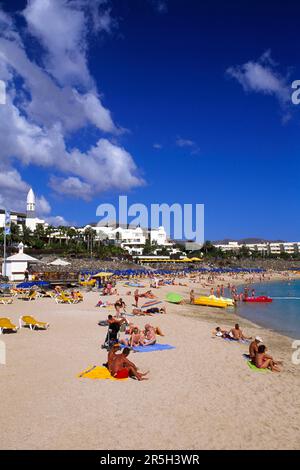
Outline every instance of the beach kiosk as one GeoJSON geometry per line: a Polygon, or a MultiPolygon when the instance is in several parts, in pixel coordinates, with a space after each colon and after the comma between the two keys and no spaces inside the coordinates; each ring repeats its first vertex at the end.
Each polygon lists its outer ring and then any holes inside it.
{"type": "MultiPolygon", "coordinates": [[[[11,256],[6,259],[6,275],[10,281],[24,281],[24,274],[27,269],[29,264],[41,263],[38,259],[32,257],[24,253],[24,246],[21,242],[18,247],[20,251],[16,254],[11,256]]],[[[2,264],[2,275],[4,275],[4,261],[2,264]]]]}

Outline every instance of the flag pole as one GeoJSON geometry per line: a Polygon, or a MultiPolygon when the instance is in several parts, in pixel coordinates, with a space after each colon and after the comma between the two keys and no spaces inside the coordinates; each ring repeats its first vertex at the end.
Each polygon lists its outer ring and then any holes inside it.
{"type": "Polygon", "coordinates": [[[3,274],[5,278],[6,275],[6,227],[4,227],[4,249],[3,266],[3,274]]]}
{"type": "Polygon", "coordinates": [[[7,269],[6,268],[6,258],[7,252],[6,254],[7,248],[7,238],[6,238],[11,232],[10,233],[11,221],[11,215],[10,211],[5,211],[4,238],[3,258],[3,275],[6,276],[7,269]]]}

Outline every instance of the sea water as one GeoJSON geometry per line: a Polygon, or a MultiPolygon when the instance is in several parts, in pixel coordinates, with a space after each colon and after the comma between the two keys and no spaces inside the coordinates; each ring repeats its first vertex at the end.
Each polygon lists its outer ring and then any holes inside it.
{"type": "Polygon", "coordinates": [[[240,315],[250,320],[259,325],[273,330],[286,335],[295,339],[300,339],[300,280],[290,280],[286,281],[274,282],[255,284],[249,286],[249,296],[253,287],[255,290],[255,296],[259,296],[263,295],[271,297],[274,301],[271,303],[255,303],[239,302],[237,308],[240,315]]]}

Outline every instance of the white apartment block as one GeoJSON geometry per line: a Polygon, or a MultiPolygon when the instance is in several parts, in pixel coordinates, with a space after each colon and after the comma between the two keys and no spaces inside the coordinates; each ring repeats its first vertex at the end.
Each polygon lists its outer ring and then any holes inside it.
{"type": "Polygon", "coordinates": [[[278,243],[278,242],[250,244],[241,244],[238,242],[230,242],[227,244],[215,244],[214,246],[220,249],[224,252],[238,251],[243,246],[247,248],[252,252],[258,252],[262,254],[281,255],[279,254],[286,253],[291,255],[300,253],[300,242],[286,242],[278,243]]]}
{"type": "Polygon", "coordinates": [[[101,240],[114,245],[119,246],[127,251],[131,255],[142,255],[146,240],[148,240],[153,244],[157,245],[157,250],[165,247],[173,253],[173,243],[168,240],[164,227],[160,227],[157,229],[150,229],[146,230],[139,227],[135,227],[109,226],[87,225],[77,230],[83,234],[89,228],[96,232],[95,240],[101,240]]]}

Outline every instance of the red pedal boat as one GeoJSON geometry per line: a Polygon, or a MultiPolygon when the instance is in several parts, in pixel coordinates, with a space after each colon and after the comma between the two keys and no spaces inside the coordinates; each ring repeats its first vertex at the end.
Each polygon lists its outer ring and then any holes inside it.
{"type": "Polygon", "coordinates": [[[274,300],[272,298],[265,296],[261,296],[259,297],[248,297],[243,299],[244,302],[261,303],[270,303],[274,300]]]}

